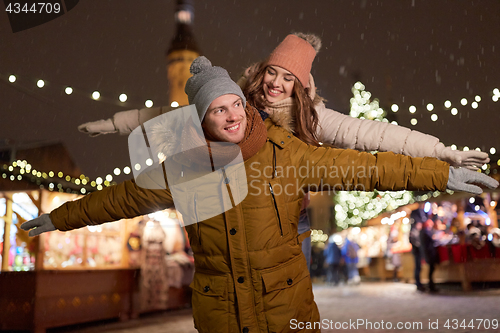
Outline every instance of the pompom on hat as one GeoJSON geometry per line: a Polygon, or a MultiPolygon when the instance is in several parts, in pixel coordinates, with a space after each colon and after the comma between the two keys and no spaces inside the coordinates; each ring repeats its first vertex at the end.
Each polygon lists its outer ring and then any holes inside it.
{"type": "Polygon", "coordinates": [[[212,66],[211,62],[204,56],[200,56],[194,60],[190,67],[190,71],[193,76],[188,79],[185,87],[185,91],[188,96],[189,104],[195,104],[199,117],[200,121],[202,121],[210,104],[217,98],[223,95],[229,94],[233,94],[241,97],[244,108],[246,103],[246,100],[241,89],[230,77],[226,70],[217,66],[212,66]]]}
{"type": "Polygon", "coordinates": [[[309,75],[312,65],[314,59],[321,46],[321,42],[320,38],[314,35],[310,34],[297,33],[288,35],[274,50],[271,54],[268,61],[268,65],[278,66],[287,70],[297,77],[297,78],[306,89],[309,85],[309,75]]]}

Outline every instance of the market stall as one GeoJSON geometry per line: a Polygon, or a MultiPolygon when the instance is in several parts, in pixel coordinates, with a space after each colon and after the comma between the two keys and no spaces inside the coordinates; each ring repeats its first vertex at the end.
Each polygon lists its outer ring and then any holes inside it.
{"type": "Polygon", "coordinates": [[[1,255],[0,292],[0,309],[0,330],[30,330],[34,332],[45,332],[45,328],[116,317],[124,320],[144,312],[182,307],[190,305],[190,292],[188,287],[193,275],[193,261],[188,252],[189,246],[175,210],[169,210],[128,220],[123,220],[66,232],[52,231],[33,238],[19,228],[20,224],[41,214],[49,212],[68,200],[78,200],[83,194],[94,190],[89,179],[85,177],[71,163],[68,155],[59,145],[45,148],[37,147],[37,156],[20,151],[16,154],[23,160],[0,164],[0,251],[1,255]],[[43,163],[54,151],[58,152],[60,170],[43,163]],[[42,172],[34,168],[45,170],[59,170],[42,172]]]}
{"type": "MultiPolygon", "coordinates": [[[[429,198],[427,208],[436,221],[435,229],[437,251],[441,262],[436,268],[434,276],[436,282],[460,282],[464,290],[471,290],[471,282],[479,282],[500,281],[500,230],[498,230],[498,202],[500,195],[497,191],[491,191],[476,197],[464,193],[446,194],[429,198]]],[[[409,234],[411,222],[409,212],[417,208],[415,203],[401,207],[390,213],[384,213],[373,219],[367,221],[364,227],[359,228],[357,240],[360,247],[358,254],[360,271],[365,277],[383,280],[395,277],[407,282],[414,282],[414,261],[409,242],[409,234]],[[391,258],[394,254],[398,255],[401,267],[395,276],[391,258]],[[397,238],[397,245],[389,251],[387,247],[389,236],[395,234],[397,238]]],[[[425,284],[428,274],[428,266],[423,262],[421,274],[421,279],[425,284]]]]}

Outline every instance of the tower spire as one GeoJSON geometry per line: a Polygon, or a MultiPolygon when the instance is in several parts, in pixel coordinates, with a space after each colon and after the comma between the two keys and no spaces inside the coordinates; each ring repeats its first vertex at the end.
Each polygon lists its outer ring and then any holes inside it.
{"type": "Polygon", "coordinates": [[[191,76],[189,69],[192,61],[198,57],[200,53],[196,44],[192,30],[192,26],[194,17],[194,0],[177,0],[175,12],[176,33],[169,47],[166,52],[167,68],[167,76],[169,84],[169,102],[172,103],[176,102],[180,105],[188,105],[188,99],[184,89],[187,79],[191,76]]]}

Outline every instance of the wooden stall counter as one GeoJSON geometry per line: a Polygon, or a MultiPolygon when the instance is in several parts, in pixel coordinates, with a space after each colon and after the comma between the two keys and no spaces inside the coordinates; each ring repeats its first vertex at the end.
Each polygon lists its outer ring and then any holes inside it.
{"type": "MultiPolygon", "coordinates": [[[[471,291],[471,282],[493,282],[500,281],[500,248],[494,248],[488,243],[480,249],[476,249],[470,245],[463,245],[457,244],[445,246],[441,246],[437,248],[441,263],[437,265],[434,274],[434,281],[439,283],[448,282],[456,282],[461,283],[463,291],[471,291]]],[[[402,275],[405,280],[414,282],[413,276],[414,272],[414,262],[411,253],[408,253],[403,263],[402,275]]],[[[427,282],[428,272],[428,267],[426,263],[422,264],[421,279],[422,282],[427,282]]]]}
{"type": "Polygon", "coordinates": [[[118,317],[123,320],[128,319],[135,312],[133,299],[137,298],[139,269],[110,269],[108,270],[49,270],[22,272],[4,272],[0,274],[0,330],[29,330],[34,333],[44,333],[47,328],[118,317]]]}

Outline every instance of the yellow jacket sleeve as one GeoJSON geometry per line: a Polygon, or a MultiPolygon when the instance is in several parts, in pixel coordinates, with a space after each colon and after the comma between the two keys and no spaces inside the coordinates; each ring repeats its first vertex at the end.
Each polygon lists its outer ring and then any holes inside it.
{"type": "Polygon", "coordinates": [[[61,231],[65,231],[83,227],[89,225],[95,225],[119,220],[125,218],[130,218],[151,213],[156,211],[165,209],[173,206],[173,202],[171,194],[168,189],[164,189],[150,190],[139,187],[134,180],[129,180],[124,182],[87,195],[78,200],[67,202],[50,213],[50,217],[55,227],[61,231]]]}

